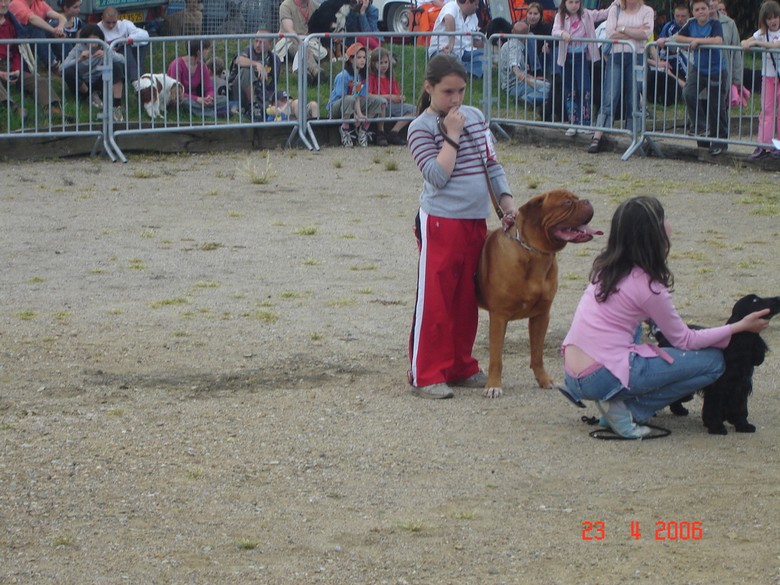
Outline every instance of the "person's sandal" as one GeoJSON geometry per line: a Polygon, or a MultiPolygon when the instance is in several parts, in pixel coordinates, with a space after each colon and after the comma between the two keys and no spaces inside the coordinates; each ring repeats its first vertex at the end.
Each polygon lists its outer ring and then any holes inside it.
{"type": "Polygon", "coordinates": [[[587,147],[587,152],[593,154],[600,152],[601,148],[602,137],[596,138],[594,137],[591,142],[588,148],[587,147]]]}

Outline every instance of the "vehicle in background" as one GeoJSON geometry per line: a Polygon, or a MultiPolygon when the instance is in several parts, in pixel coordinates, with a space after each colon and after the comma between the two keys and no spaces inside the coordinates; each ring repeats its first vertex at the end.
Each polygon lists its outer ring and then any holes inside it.
{"type": "MultiPolygon", "coordinates": [[[[82,0],[80,15],[87,22],[95,23],[100,21],[102,13],[105,8],[112,7],[116,8],[122,19],[129,20],[138,26],[154,22],[165,14],[169,0],[82,0]]],[[[46,0],[56,10],[61,12],[62,8],[58,4],[57,0],[46,0]]]]}
{"type": "MultiPolygon", "coordinates": [[[[372,0],[379,11],[380,28],[392,32],[428,32],[432,30],[434,22],[439,10],[428,2],[421,1],[387,0],[372,0]]],[[[488,19],[500,16],[512,22],[524,19],[527,11],[527,6],[532,0],[481,0],[481,6],[480,13],[484,15],[481,19],[486,26],[488,19]]],[[[536,0],[542,5],[544,21],[552,22],[555,16],[556,8],[554,0],[536,0]]]]}

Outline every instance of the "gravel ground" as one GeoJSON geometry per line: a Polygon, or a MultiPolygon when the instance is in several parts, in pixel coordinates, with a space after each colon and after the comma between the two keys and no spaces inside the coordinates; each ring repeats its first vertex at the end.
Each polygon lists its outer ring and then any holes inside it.
{"type": "MultiPolygon", "coordinates": [[[[673,431],[668,438],[638,443],[591,440],[578,412],[555,393],[537,389],[529,368],[526,324],[511,323],[506,343],[504,397],[493,401],[467,390],[448,401],[425,401],[411,396],[405,383],[406,345],[414,295],[416,248],[411,231],[421,179],[405,148],[132,157],[127,166],[91,159],[4,164],[5,189],[0,197],[0,256],[3,266],[0,341],[0,583],[71,584],[293,583],[362,584],[643,584],[780,583],[778,483],[778,358],[773,353],[757,372],[750,406],[756,435],[709,436],[700,423],[698,398],[688,419],[661,412],[655,422],[673,431]]],[[[646,193],[660,196],[672,221],[676,303],[685,319],[708,326],[724,322],[735,299],[748,292],[778,296],[778,175],[740,167],[585,154],[580,150],[504,143],[498,147],[517,199],[562,186],[594,201],[594,227],[607,229],[614,206],[628,196],[646,193]]],[[[563,370],[556,354],[603,238],[560,253],[561,279],[547,340],[547,369],[560,379],[563,370]]],[[[487,365],[487,316],[483,313],[475,353],[487,365]]],[[[780,346],[776,326],[764,333],[769,346],[780,346]]]]}

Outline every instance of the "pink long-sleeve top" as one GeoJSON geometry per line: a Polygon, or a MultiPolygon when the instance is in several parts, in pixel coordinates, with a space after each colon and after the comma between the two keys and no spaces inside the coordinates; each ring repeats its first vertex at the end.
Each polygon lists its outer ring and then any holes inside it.
{"type": "Polygon", "coordinates": [[[634,344],[634,334],[638,326],[648,319],[653,320],[674,348],[686,350],[694,350],[711,347],[724,348],[730,341],[731,329],[729,325],[697,330],[690,329],[679,316],[667,288],[657,283],[651,283],[649,275],[640,268],[635,268],[618,284],[618,290],[609,296],[606,302],[601,303],[596,300],[597,286],[591,283],[586,289],[575,312],[572,325],[562,344],[563,352],[570,345],[575,345],[597,362],[603,365],[627,388],[629,383],[629,357],[632,352],[644,357],[672,358],[653,344],[644,343],[634,344]]]}
{"type": "MultiPolygon", "coordinates": [[[[575,38],[596,39],[595,26],[595,22],[600,22],[606,20],[610,9],[594,10],[584,9],[581,17],[566,15],[562,22],[560,13],[555,16],[552,33],[552,36],[559,36],[564,31],[569,33],[575,38]],[[572,32],[578,19],[581,20],[581,26],[578,31],[572,32]]],[[[595,62],[600,61],[600,53],[598,43],[587,43],[586,52],[590,61],[595,62]]],[[[565,64],[569,42],[561,40],[559,43],[559,48],[557,60],[558,65],[562,66],[565,64]]]]}
{"type": "Polygon", "coordinates": [[[188,68],[188,57],[180,57],[172,61],[166,73],[184,85],[184,97],[192,99],[210,97],[214,97],[214,87],[210,73],[203,61],[199,61],[193,69],[188,68]]]}
{"type": "Polygon", "coordinates": [[[617,53],[630,52],[629,42],[637,54],[642,53],[646,43],[653,31],[655,14],[654,10],[649,6],[642,4],[636,12],[630,13],[625,10],[618,11],[614,7],[610,10],[607,20],[605,34],[607,39],[611,39],[618,29],[622,27],[644,29],[646,34],[643,40],[626,39],[622,39],[614,45],[613,52],[617,53]]]}

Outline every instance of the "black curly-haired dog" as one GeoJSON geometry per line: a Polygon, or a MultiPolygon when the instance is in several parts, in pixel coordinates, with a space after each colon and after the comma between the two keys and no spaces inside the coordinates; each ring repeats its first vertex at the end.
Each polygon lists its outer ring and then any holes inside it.
{"type": "MultiPolygon", "coordinates": [[[[768,347],[759,333],[742,332],[732,336],[730,342],[723,352],[726,367],[723,375],[714,382],[701,390],[704,400],[702,411],[702,419],[710,434],[728,434],[724,422],[728,422],[735,427],[736,432],[753,433],[757,428],[748,421],[747,401],[753,387],[752,379],[755,367],[763,363],[768,347]]],[[[727,324],[735,323],[751,313],[769,308],[770,312],[764,317],[769,320],[780,312],[780,297],[761,298],[753,293],[738,300],[735,304],[727,324]]],[[[681,404],[692,399],[692,395],[669,405],[672,412],[679,415],[685,415],[689,412],[681,404]]],[[[669,346],[668,342],[658,330],[652,333],[662,346],[669,346]]]]}
{"type": "Polygon", "coordinates": [[[345,30],[346,17],[352,4],[352,0],[324,0],[319,6],[310,16],[308,24],[308,32],[311,34],[319,34],[341,32],[345,30]]]}

